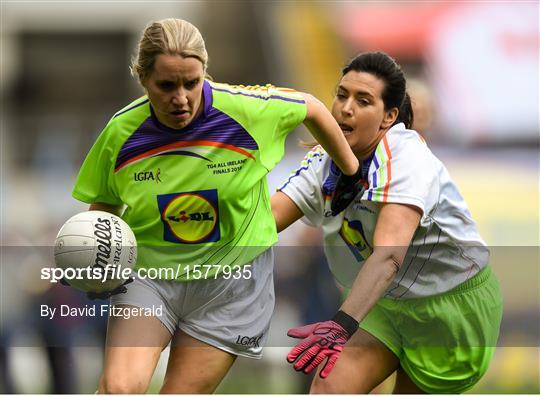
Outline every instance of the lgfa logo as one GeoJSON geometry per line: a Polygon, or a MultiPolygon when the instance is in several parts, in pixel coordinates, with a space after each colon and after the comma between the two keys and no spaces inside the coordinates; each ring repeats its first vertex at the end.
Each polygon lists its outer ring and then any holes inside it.
{"type": "Polygon", "coordinates": [[[264,334],[260,334],[262,335],[251,337],[238,335],[236,340],[235,342],[236,344],[248,347],[254,347],[259,348],[260,346],[259,344],[264,334]]]}
{"type": "Polygon", "coordinates": [[[162,216],[162,220],[165,226],[164,239],[172,242],[181,243],[196,243],[213,242],[219,240],[219,228],[217,198],[217,192],[213,190],[174,194],[170,194],[162,196],[158,196],[158,201],[162,216]]]}
{"type": "Polygon", "coordinates": [[[134,181],[138,181],[136,182],[143,181],[152,180],[157,182],[155,183],[157,183],[161,182],[160,175],[160,168],[159,168],[155,171],[155,175],[153,171],[147,171],[135,172],[134,175],[134,181]]]}

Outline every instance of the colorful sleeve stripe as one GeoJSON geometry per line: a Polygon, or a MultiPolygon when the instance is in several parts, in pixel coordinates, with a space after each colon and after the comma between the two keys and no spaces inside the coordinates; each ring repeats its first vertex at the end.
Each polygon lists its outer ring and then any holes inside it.
{"type": "Polygon", "coordinates": [[[384,136],[382,140],[383,145],[379,144],[377,147],[375,155],[373,160],[375,165],[375,171],[372,176],[372,180],[371,187],[368,193],[368,200],[382,202],[387,202],[388,194],[392,177],[392,154],[390,150],[386,136],[384,136]]]}
{"type": "Polygon", "coordinates": [[[269,84],[263,87],[259,86],[251,86],[233,85],[214,83],[213,90],[226,93],[233,95],[238,95],[260,99],[264,100],[275,99],[289,102],[305,104],[305,101],[299,92],[293,89],[281,88],[277,88],[269,84]]]}
{"type": "Polygon", "coordinates": [[[288,184],[292,181],[292,179],[300,175],[302,171],[306,171],[309,167],[310,163],[314,161],[317,158],[321,158],[325,153],[323,148],[320,145],[316,146],[308,152],[301,162],[300,167],[296,170],[291,173],[287,181],[279,188],[276,190],[280,191],[286,188],[288,184]]]}

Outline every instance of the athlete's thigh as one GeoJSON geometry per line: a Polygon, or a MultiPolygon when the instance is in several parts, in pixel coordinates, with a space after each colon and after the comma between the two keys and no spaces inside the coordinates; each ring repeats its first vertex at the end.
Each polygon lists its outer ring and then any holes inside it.
{"type": "Polygon", "coordinates": [[[167,369],[164,384],[160,393],[213,393],[236,359],[235,355],[226,352],[196,339],[181,331],[177,331],[172,341],[167,369]]]}
{"type": "MultiPolygon", "coordinates": [[[[363,329],[359,329],[349,341],[346,345],[329,376],[324,380],[317,374],[314,379],[310,391],[312,393],[368,393],[383,381],[399,367],[399,359],[384,344],[363,329]]],[[[319,369],[319,372],[324,366],[324,362],[319,369]]]]}
{"type": "Polygon", "coordinates": [[[400,367],[397,371],[396,380],[395,385],[393,390],[393,394],[421,394],[426,393],[415,384],[409,377],[404,370],[400,367]]]}
{"type": "MultiPolygon", "coordinates": [[[[100,382],[99,393],[134,393],[145,392],[154,372],[162,350],[170,342],[171,334],[159,319],[154,317],[134,316],[129,318],[119,317],[110,317],[108,324],[103,373],[100,382]]],[[[130,307],[124,305],[118,307],[130,307]]]]}

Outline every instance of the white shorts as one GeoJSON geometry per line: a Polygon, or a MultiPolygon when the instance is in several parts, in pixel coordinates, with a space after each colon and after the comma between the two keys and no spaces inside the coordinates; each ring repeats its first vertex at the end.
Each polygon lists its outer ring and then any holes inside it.
{"type": "Polygon", "coordinates": [[[180,282],[163,280],[135,279],[133,283],[127,285],[127,293],[111,296],[110,306],[122,304],[155,310],[160,307],[161,315],[157,317],[173,335],[178,329],[197,339],[222,350],[237,355],[254,358],[261,358],[263,347],[267,339],[275,301],[273,278],[274,255],[271,247],[247,265],[252,275],[247,277],[247,271],[242,272],[243,276],[238,279],[220,277],[216,279],[196,280],[189,282],[180,282]]]}

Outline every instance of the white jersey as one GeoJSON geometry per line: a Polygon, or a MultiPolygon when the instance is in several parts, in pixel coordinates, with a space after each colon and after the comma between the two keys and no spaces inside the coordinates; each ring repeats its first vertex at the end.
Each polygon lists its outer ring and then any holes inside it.
{"type": "Polygon", "coordinates": [[[322,148],[318,145],[308,153],[297,170],[292,173],[280,190],[290,197],[301,210],[310,224],[322,228],[325,242],[325,253],[334,276],[344,287],[351,287],[359,270],[372,251],[374,232],[379,210],[379,203],[396,203],[412,205],[421,209],[422,217],[399,272],[384,295],[396,299],[402,298],[406,299],[429,296],[445,292],[468,280],[487,265],[489,257],[487,246],[480,236],[464,200],[443,164],[433,154],[420,136],[400,123],[392,127],[383,138],[372,155],[362,162],[364,190],[342,213],[334,217],[330,215],[330,203],[340,171],[322,148]]]}

